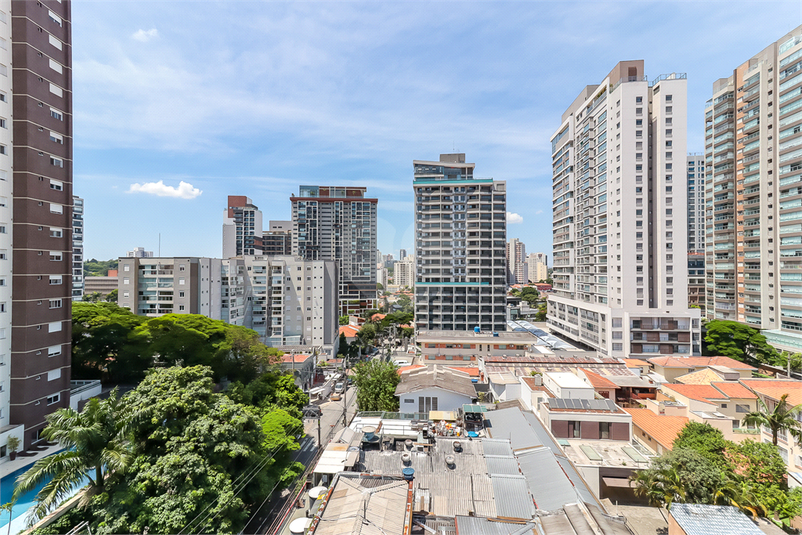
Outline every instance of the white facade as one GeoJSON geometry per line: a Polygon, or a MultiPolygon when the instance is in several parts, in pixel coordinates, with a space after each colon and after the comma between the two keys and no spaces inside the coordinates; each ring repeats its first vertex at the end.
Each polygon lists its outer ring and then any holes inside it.
{"type": "Polygon", "coordinates": [[[394,285],[401,288],[406,287],[413,288],[415,281],[415,271],[414,254],[410,257],[405,257],[405,259],[398,261],[394,264],[394,285]]]}
{"type": "Polygon", "coordinates": [[[611,356],[629,356],[633,354],[698,354],[700,350],[699,309],[688,309],[687,286],[686,110],[686,80],[683,74],[664,75],[649,84],[643,73],[643,61],[620,62],[599,85],[587,86],[563,115],[558,132],[552,137],[553,171],[554,294],[548,300],[548,320],[553,330],[611,356]],[[656,341],[647,334],[648,329],[660,332],[656,341]]]}
{"type": "Polygon", "coordinates": [[[528,274],[527,263],[527,258],[525,250],[525,244],[516,238],[512,238],[507,244],[506,252],[508,284],[523,284],[527,282],[528,274]]]}
{"type": "Polygon", "coordinates": [[[591,399],[595,399],[595,391],[593,387],[588,385],[577,376],[569,372],[547,372],[543,374],[543,385],[547,388],[558,398],[591,399]]]}
{"type": "Polygon", "coordinates": [[[243,196],[228,196],[228,205],[224,212],[223,235],[223,258],[230,258],[242,255],[262,255],[261,242],[263,231],[263,213],[253,203],[251,199],[243,196]]]}
{"type": "Polygon", "coordinates": [[[135,247],[132,251],[128,251],[126,256],[133,258],[150,258],[154,257],[154,253],[151,251],[147,251],[142,247],[135,247]]]}
{"type": "Polygon", "coordinates": [[[528,253],[526,263],[528,274],[528,282],[535,283],[548,279],[547,255],[540,253],[528,253]]]}
{"type": "Polygon", "coordinates": [[[246,256],[222,260],[222,319],[230,323],[244,326],[256,331],[269,346],[290,346],[319,347],[330,355],[338,340],[337,291],[337,274],[336,263],[331,261],[307,261],[291,256],[246,256]]]}
{"type": "Polygon", "coordinates": [[[463,405],[472,403],[472,397],[438,388],[425,388],[399,396],[399,411],[403,413],[418,412],[428,412],[432,410],[447,411],[455,411],[462,408],[463,405]]]}
{"type": "Polygon", "coordinates": [[[802,223],[802,111],[802,92],[802,25],[733,69],[729,77],[717,80],[705,108],[706,178],[706,314],[708,319],[734,320],[776,333],[774,339],[782,338],[786,347],[802,347],[802,223]]]}

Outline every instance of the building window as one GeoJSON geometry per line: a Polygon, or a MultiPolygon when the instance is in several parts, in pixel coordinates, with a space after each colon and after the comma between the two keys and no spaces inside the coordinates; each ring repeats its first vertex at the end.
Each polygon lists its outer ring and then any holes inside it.
{"type": "Polygon", "coordinates": [[[53,300],[49,300],[49,308],[51,309],[62,308],[62,300],[60,299],[51,299],[53,300]]]}
{"type": "Polygon", "coordinates": [[[60,400],[60,394],[55,394],[47,397],[47,405],[49,406],[58,403],[60,400]]]}
{"type": "Polygon", "coordinates": [[[52,285],[61,285],[62,283],[62,276],[59,275],[55,276],[51,275],[50,277],[49,275],[49,284],[52,285]]]}
{"type": "Polygon", "coordinates": [[[63,114],[59,111],[52,108],[51,107],[50,112],[51,117],[52,117],[60,121],[63,121],[63,114]]]}
{"type": "Polygon", "coordinates": [[[57,251],[51,251],[49,257],[50,261],[61,261],[62,259],[62,253],[57,251]]]}
{"type": "Polygon", "coordinates": [[[610,439],[610,422],[599,422],[599,433],[600,439],[610,439]]]}

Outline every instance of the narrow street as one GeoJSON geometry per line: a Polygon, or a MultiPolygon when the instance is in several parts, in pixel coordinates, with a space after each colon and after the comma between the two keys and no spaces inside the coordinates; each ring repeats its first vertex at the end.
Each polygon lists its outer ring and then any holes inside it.
{"type": "MultiPolygon", "coordinates": [[[[347,404],[347,409],[346,418],[349,423],[356,411],[356,387],[352,385],[346,389],[344,401],[328,401],[323,403],[319,406],[321,410],[320,427],[320,434],[324,446],[328,443],[332,435],[338,430],[342,428],[343,422],[343,410],[344,404],[347,404]]],[[[315,445],[317,445],[318,435],[318,421],[315,419],[307,419],[303,422],[306,434],[311,437],[315,445]]]]}

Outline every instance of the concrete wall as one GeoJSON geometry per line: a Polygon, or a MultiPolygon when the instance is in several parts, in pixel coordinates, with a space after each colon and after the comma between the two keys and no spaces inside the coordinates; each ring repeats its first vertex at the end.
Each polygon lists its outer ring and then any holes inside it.
{"type": "Polygon", "coordinates": [[[470,404],[473,400],[470,397],[437,388],[428,388],[405,394],[399,396],[400,406],[399,410],[406,413],[419,411],[419,398],[424,397],[430,397],[437,398],[438,402],[436,410],[443,411],[454,411],[466,404],[470,404]]]}

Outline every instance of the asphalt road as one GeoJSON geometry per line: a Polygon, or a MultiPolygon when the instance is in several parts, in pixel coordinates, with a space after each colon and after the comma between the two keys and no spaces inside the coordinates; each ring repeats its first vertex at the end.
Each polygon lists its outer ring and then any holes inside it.
{"type": "MultiPolygon", "coordinates": [[[[343,426],[343,407],[347,402],[347,420],[349,423],[356,410],[356,386],[349,386],[345,394],[345,399],[341,401],[329,401],[320,405],[321,412],[320,425],[320,432],[323,444],[327,444],[332,435],[343,426]]],[[[318,421],[315,419],[305,419],[304,424],[306,434],[313,439],[313,443],[317,446],[318,428],[318,421]]]]}

